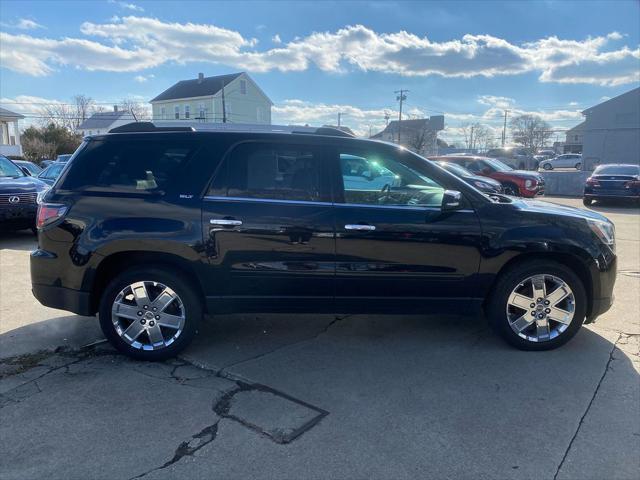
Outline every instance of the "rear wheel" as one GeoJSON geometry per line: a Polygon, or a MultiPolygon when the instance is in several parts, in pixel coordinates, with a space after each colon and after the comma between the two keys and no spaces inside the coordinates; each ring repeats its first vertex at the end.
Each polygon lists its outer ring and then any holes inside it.
{"type": "Polygon", "coordinates": [[[575,164],[575,168],[576,170],[580,170],[581,168],[581,163],[579,162],[575,164]]]}
{"type": "Polygon", "coordinates": [[[552,170],[553,168],[553,167],[550,163],[546,163],[543,165],[543,169],[546,170],[552,170]]]}
{"type": "Polygon", "coordinates": [[[134,358],[145,360],[161,360],[175,356],[189,344],[196,332],[202,316],[202,307],[200,299],[190,281],[181,275],[158,267],[134,267],[116,276],[108,285],[101,299],[99,310],[100,325],[107,339],[120,351],[134,358]]]}
{"type": "Polygon", "coordinates": [[[520,264],[504,273],[499,279],[488,305],[488,313],[490,322],[494,328],[508,343],[522,350],[548,350],[561,346],[575,335],[584,321],[587,309],[587,296],[581,280],[572,270],[561,264],[550,261],[537,261],[520,264]]]}

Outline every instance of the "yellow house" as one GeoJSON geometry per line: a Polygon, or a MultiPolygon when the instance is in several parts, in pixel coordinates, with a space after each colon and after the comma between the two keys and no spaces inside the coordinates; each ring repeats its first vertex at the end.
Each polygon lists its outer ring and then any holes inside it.
{"type": "Polygon", "coordinates": [[[199,73],[198,78],[180,81],[151,100],[153,121],[175,121],[180,120],[204,122],[225,123],[271,124],[271,108],[273,103],[254,81],[244,72],[210,77],[204,77],[204,73],[199,73]]]}

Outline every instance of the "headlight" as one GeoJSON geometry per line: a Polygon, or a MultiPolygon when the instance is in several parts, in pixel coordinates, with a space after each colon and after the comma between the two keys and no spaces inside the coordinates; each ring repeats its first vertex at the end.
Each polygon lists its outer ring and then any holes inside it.
{"type": "Polygon", "coordinates": [[[479,181],[475,181],[473,182],[475,186],[481,189],[490,189],[491,187],[491,186],[484,182],[479,181]]]}
{"type": "Polygon", "coordinates": [[[50,187],[49,187],[37,193],[37,196],[36,201],[38,205],[42,203],[43,203],[44,197],[48,192],[50,189],[50,187]]]}
{"type": "Polygon", "coordinates": [[[615,227],[611,222],[605,221],[588,219],[587,221],[590,228],[602,242],[611,247],[612,250],[615,251],[615,227]]]}
{"type": "Polygon", "coordinates": [[[529,179],[525,181],[525,188],[530,189],[536,188],[535,187],[537,182],[529,179]]]}

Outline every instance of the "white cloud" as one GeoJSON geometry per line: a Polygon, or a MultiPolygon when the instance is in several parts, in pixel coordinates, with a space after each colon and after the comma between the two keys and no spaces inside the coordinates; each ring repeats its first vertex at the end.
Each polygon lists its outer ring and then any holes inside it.
{"type": "Polygon", "coordinates": [[[236,31],[208,24],[164,22],[155,18],[130,16],[122,18],[113,18],[107,23],[84,22],[80,30],[88,38],[72,38],[52,39],[2,33],[2,66],[30,75],[46,75],[62,65],[94,70],[117,71],[137,71],[167,63],[210,62],[255,72],[277,71],[304,71],[313,65],[325,72],[344,72],[352,69],[410,76],[439,75],[449,77],[460,77],[512,75],[528,72],[538,72],[542,82],[589,83],[604,85],[619,85],[640,80],[640,71],[637,67],[640,56],[640,49],[632,50],[627,46],[616,49],[607,49],[608,43],[623,38],[618,32],[582,40],[568,40],[550,37],[519,45],[490,35],[465,35],[461,38],[438,43],[405,31],[393,33],[378,33],[362,25],[348,26],[333,32],[314,32],[273,48],[257,49],[257,40],[245,37],[236,31]]]}
{"type": "Polygon", "coordinates": [[[40,24],[33,20],[24,18],[20,18],[15,24],[11,24],[2,22],[0,22],[0,26],[7,28],[11,28],[23,30],[33,30],[37,29],[46,28],[40,24]]]}
{"type": "Polygon", "coordinates": [[[151,74],[145,76],[143,75],[138,75],[134,77],[134,81],[138,82],[139,83],[144,83],[151,79],[155,78],[155,75],[151,74]]]}
{"type": "Polygon", "coordinates": [[[281,38],[280,38],[279,34],[275,34],[272,38],[272,42],[276,44],[281,44],[282,42],[281,38]]]}
{"type": "Polygon", "coordinates": [[[113,0],[109,0],[108,3],[117,5],[121,8],[126,10],[133,11],[143,12],[144,8],[140,6],[133,3],[129,3],[125,1],[113,0]]]}

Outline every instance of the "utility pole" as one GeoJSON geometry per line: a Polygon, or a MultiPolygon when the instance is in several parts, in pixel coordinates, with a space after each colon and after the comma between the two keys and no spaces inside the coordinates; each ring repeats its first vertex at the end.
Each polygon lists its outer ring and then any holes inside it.
{"type": "Polygon", "coordinates": [[[506,138],[507,113],[510,111],[505,109],[504,114],[504,122],[501,143],[502,148],[506,147],[505,146],[506,138]]]}
{"type": "Polygon", "coordinates": [[[385,125],[388,126],[389,121],[390,117],[390,113],[387,111],[385,111],[384,117],[385,121],[385,125]]]}
{"type": "Polygon", "coordinates": [[[369,138],[373,137],[372,136],[372,125],[369,125],[369,138]]]}
{"type": "Polygon", "coordinates": [[[225,85],[223,80],[222,85],[222,106],[223,120],[222,118],[223,123],[227,123],[226,112],[225,93],[225,85]]]}
{"type": "Polygon", "coordinates": [[[337,126],[340,127],[341,125],[341,120],[342,112],[338,112],[338,121],[337,126]]]}
{"type": "Polygon", "coordinates": [[[399,106],[398,129],[398,139],[397,143],[400,144],[401,138],[401,131],[402,111],[402,107],[403,103],[406,99],[407,98],[405,94],[409,92],[410,91],[402,89],[398,91],[393,92],[397,94],[398,94],[396,100],[400,101],[399,102],[399,106]]]}
{"type": "Polygon", "coordinates": [[[470,136],[469,144],[469,148],[471,151],[474,147],[473,139],[474,129],[474,125],[471,125],[470,136]]]}

